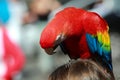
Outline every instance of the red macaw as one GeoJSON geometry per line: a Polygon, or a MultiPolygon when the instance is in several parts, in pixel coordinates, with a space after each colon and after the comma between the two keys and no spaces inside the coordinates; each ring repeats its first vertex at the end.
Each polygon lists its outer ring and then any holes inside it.
{"type": "Polygon", "coordinates": [[[68,7],[61,11],[56,14],[54,18],[50,21],[44,29],[41,35],[40,42],[41,47],[45,49],[45,51],[49,54],[53,54],[56,47],[59,45],[61,46],[62,50],[68,54],[71,59],[76,59],[80,58],[85,59],[93,58],[104,65],[111,70],[112,70],[111,50],[111,49],[109,33],[109,29],[108,25],[104,19],[97,14],[96,13],[87,11],[82,9],[78,9],[73,7],[68,7]]]}

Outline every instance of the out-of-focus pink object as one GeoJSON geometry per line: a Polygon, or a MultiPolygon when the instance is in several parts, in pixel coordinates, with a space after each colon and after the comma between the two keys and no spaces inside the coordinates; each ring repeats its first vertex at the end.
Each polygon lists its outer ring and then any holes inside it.
{"type": "Polygon", "coordinates": [[[23,68],[25,60],[25,57],[22,51],[18,46],[19,45],[17,45],[13,42],[11,41],[9,37],[5,28],[4,27],[0,27],[0,80],[2,79],[7,80],[12,80],[12,76],[13,76],[23,68]]]}

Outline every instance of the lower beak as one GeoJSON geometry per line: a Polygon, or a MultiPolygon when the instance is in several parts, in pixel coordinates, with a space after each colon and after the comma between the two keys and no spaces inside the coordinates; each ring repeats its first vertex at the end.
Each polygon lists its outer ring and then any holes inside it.
{"type": "Polygon", "coordinates": [[[57,47],[58,46],[56,46],[52,48],[48,48],[44,49],[47,54],[51,55],[55,53],[56,53],[55,50],[57,47]]]}
{"type": "Polygon", "coordinates": [[[55,53],[53,48],[46,48],[45,51],[47,54],[51,55],[55,53]]]}

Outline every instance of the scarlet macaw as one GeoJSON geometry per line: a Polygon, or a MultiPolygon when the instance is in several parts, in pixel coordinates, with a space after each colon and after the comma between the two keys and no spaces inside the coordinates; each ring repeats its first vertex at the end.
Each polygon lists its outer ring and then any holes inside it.
{"type": "Polygon", "coordinates": [[[112,70],[112,66],[111,51],[111,47],[109,33],[109,29],[108,25],[104,19],[97,14],[96,13],[87,11],[82,9],[78,9],[73,7],[68,7],[61,11],[56,14],[54,18],[50,21],[44,29],[41,35],[40,40],[40,44],[42,48],[44,48],[47,53],[51,55],[52,54],[54,53],[55,48],[59,45],[61,46],[62,50],[68,54],[71,59],[76,59],[80,58],[85,59],[90,59],[94,58],[96,60],[101,63],[102,62],[104,66],[105,66],[111,70],[112,70]]]}

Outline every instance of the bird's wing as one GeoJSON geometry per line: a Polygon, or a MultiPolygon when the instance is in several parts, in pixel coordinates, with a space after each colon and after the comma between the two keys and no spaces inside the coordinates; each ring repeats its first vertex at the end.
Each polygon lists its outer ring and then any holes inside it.
{"type": "Polygon", "coordinates": [[[101,57],[99,58],[103,58],[102,59],[106,64],[107,62],[107,66],[108,65],[110,69],[112,69],[111,58],[111,50],[110,39],[109,35],[107,31],[102,32],[98,31],[96,35],[92,35],[88,33],[86,34],[86,38],[88,45],[89,48],[92,54],[96,54],[96,53],[101,57]]]}

